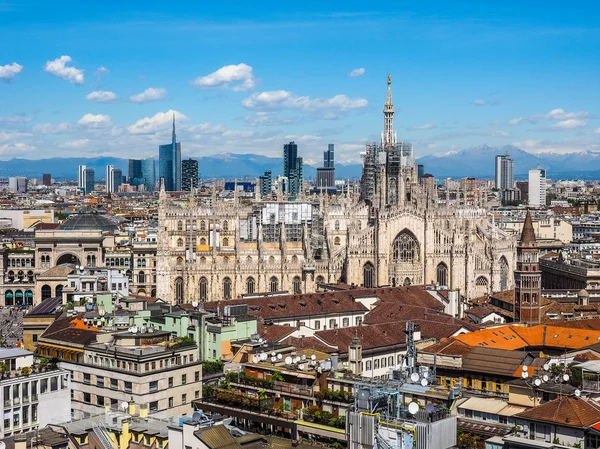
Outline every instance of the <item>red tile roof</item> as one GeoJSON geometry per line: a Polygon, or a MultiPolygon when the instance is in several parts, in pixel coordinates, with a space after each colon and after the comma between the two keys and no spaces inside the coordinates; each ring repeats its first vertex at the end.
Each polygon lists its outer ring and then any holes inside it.
{"type": "Polygon", "coordinates": [[[592,400],[588,400],[583,398],[570,396],[559,396],[558,398],[541,405],[522,412],[514,416],[530,420],[541,421],[573,427],[589,427],[600,422],[600,404],[592,400]]]}

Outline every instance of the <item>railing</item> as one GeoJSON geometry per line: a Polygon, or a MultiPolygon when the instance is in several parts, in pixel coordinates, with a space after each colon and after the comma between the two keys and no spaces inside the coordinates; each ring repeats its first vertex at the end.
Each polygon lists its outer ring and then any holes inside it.
{"type": "Polygon", "coordinates": [[[108,438],[107,434],[108,432],[103,423],[92,423],[92,427],[94,432],[100,441],[104,449],[115,449],[112,441],[108,438]]]}
{"type": "Polygon", "coordinates": [[[277,381],[273,381],[273,390],[283,392],[308,396],[313,397],[313,389],[309,387],[304,386],[285,382],[277,381]]]}
{"type": "Polygon", "coordinates": [[[587,380],[583,379],[583,390],[586,391],[600,392],[600,379],[595,381],[587,380]]]}

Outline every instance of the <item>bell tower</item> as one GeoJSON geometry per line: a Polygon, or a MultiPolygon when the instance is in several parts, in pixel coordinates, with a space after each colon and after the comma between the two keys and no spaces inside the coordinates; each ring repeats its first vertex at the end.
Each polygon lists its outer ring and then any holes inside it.
{"type": "Polygon", "coordinates": [[[517,245],[517,267],[514,273],[515,285],[515,297],[514,308],[515,322],[527,323],[530,325],[539,324],[541,321],[541,272],[539,266],[539,248],[537,244],[530,211],[528,209],[520,239],[517,245]]]}

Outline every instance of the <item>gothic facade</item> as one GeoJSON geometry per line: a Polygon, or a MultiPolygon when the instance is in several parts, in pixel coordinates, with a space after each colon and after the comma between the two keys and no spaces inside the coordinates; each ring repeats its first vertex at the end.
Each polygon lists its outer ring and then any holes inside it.
{"type": "Polygon", "coordinates": [[[468,299],[488,293],[512,288],[516,253],[515,239],[493,226],[488,217],[487,198],[484,192],[467,197],[466,193],[454,192],[455,201],[447,191],[445,199],[439,199],[437,189],[419,183],[412,144],[397,141],[393,126],[394,111],[391,93],[391,80],[388,76],[388,92],[384,112],[384,128],[381,143],[366,144],[360,192],[348,188],[335,198],[321,195],[296,201],[261,201],[259,197],[253,204],[218,202],[214,194],[210,204],[197,202],[192,193],[187,201],[172,201],[161,187],[159,206],[159,229],[156,258],[157,296],[175,302],[220,300],[268,292],[314,292],[319,284],[341,282],[369,287],[390,285],[431,284],[457,290],[468,299]]]}

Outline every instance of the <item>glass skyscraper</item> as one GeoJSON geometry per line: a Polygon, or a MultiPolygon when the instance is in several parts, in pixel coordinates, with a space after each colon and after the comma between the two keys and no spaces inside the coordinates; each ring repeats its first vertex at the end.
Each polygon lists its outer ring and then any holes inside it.
{"type": "Polygon", "coordinates": [[[129,159],[129,171],[128,176],[130,185],[137,187],[139,190],[143,190],[147,192],[154,192],[156,181],[155,161],[152,157],[147,159],[129,159]]]}
{"type": "Polygon", "coordinates": [[[173,115],[173,121],[172,142],[169,144],[159,146],[159,177],[163,179],[166,192],[167,191],[181,191],[182,185],[182,180],[181,149],[181,144],[176,142],[175,122],[175,118],[173,115]]]}
{"type": "Polygon", "coordinates": [[[182,161],[182,179],[181,184],[182,186],[181,191],[191,191],[191,188],[197,188],[198,186],[199,173],[198,168],[198,161],[190,158],[182,161]]]}
{"type": "Polygon", "coordinates": [[[284,177],[288,178],[289,186],[289,194],[298,194],[302,188],[303,178],[303,162],[302,158],[297,157],[297,145],[293,141],[287,144],[284,144],[283,154],[284,164],[284,177]]]}

